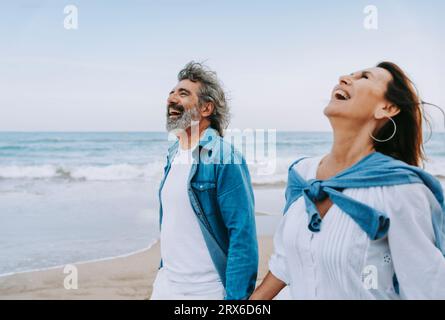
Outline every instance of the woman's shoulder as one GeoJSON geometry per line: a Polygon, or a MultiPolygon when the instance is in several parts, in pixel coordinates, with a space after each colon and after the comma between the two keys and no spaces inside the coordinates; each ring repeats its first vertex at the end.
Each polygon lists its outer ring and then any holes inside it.
{"type": "Polygon", "coordinates": [[[410,184],[405,184],[382,187],[383,194],[382,201],[383,210],[391,220],[389,235],[400,237],[400,232],[410,231],[412,237],[416,237],[415,233],[420,232],[428,237],[431,241],[435,241],[435,235],[433,223],[435,217],[442,219],[443,212],[439,203],[429,188],[425,185],[421,183],[414,183],[410,184]]]}
{"type": "Polygon", "coordinates": [[[301,176],[306,179],[313,179],[315,178],[317,169],[320,162],[323,157],[324,156],[303,156],[299,157],[294,161],[290,164],[290,170],[294,170],[301,176]]]}
{"type": "Polygon", "coordinates": [[[403,200],[411,202],[427,201],[435,198],[432,192],[425,184],[421,183],[407,183],[403,184],[385,186],[381,187],[382,191],[385,196],[385,200],[389,202],[393,202],[397,203],[403,201],[403,200]]]}
{"type": "Polygon", "coordinates": [[[431,212],[441,210],[440,205],[434,195],[428,187],[421,183],[412,183],[410,184],[404,184],[371,188],[369,190],[374,196],[375,205],[388,214],[392,218],[401,218],[411,216],[426,218],[429,220],[431,219],[431,212]]]}

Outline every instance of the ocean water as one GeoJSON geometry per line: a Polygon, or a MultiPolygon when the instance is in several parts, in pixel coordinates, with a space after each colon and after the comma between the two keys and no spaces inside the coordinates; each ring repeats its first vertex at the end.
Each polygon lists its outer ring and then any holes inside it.
{"type": "MultiPolygon", "coordinates": [[[[0,275],[45,268],[76,262],[93,260],[122,255],[149,247],[158,238],[158,213],[157,190],[165,162],[166,150],[172,142],[165,133],[0,133],[0,275]]],[[[254,185],[261,196],[257,197],[257,211],[279,215],[282,207],[282,190],[286,181],[287,169],[291,162],[301,156],[319,155],[328,152],[332,139],[330,133],[308,132],[277,132],[275,144],[271,144],[265,153],[257,151],[254,157],[248,158],[252,140],[244,140],[239,148],[246,154],[254,185]],[[278,192],[273,201],[263,195],[278,192]]],[[[425,146],[429,159],[426,169],[441,179],[445,179],[445,133],[435,133],[432,138],[425,146]]],[[[266,138],[268,143],[275,139],[266,138]]]]}

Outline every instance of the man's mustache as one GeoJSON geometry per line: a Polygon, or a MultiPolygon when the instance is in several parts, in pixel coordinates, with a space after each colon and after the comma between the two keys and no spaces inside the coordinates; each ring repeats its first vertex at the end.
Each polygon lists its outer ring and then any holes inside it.
{"type": "Polygon", "coordinates": [[[173,110],[178,112],[183,113],[185,110],[184,106],[179,104],[169,104],[167,108],[167,114],[170,114],[170,110],[173,109],[173,110]]]}

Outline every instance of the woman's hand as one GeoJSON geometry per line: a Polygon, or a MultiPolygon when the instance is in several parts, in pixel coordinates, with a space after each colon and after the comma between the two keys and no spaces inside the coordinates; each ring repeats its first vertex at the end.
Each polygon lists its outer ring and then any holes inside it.
{"type": "Polygon", "coordinates": [[[277,278],[269,271],[265,277],[262,282],[256,289],[250,297],[249,300],[272,300],[287,284],[277,278]]]}

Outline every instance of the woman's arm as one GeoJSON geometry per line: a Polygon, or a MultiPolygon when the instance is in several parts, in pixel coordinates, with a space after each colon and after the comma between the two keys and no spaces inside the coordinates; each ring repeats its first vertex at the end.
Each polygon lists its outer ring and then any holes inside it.
{"type": "Polygon", "coordinates": [[[251,295],[250,300],[272,300],[287,284],[277,278],[269,271],[266,276],[263,280],[261,284],[257,287],[253,294],[251,295]]]}
{"type": "Polygon", "coordinates": [[[391,221],[391,225],[388,234],[388,240],[395,271],[400,288],[400,294],[403,299],[445,299],[445,259],[434,243],[435,239],[432,222],[432,210],[442,210],[432,194],[423,184],[411,184],[392,187],[392,191],[388,190],[386,202],[391,221]]]}
{"type": "Polygon", "coordinates": [[[287,268],[285,248],[283,241],[283,234],[286,223],[285,215],[283,216],[274,235],[274,251],[269,260],[268,267],[269,265],[269,271],[261,283],[249,298],[251,300],[271,300],[290,282],[287,268]]]}

